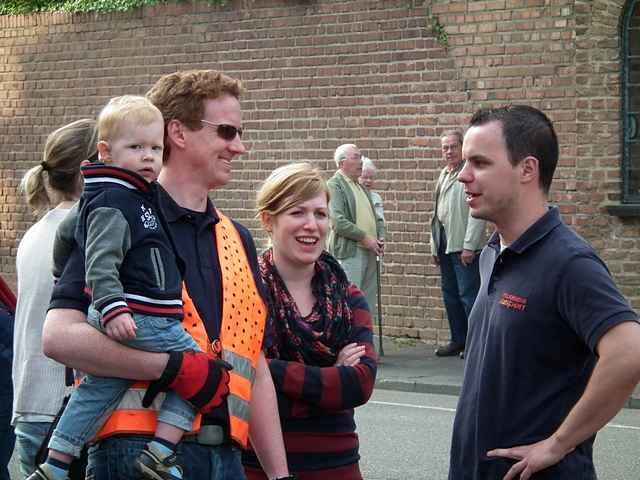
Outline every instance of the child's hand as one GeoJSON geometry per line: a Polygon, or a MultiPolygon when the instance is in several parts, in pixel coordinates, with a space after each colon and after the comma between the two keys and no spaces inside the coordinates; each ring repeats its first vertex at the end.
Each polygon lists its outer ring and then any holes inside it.
{"type": "Polygon", "coordinates": [[[117,316],[107,323],[105,330],[107,335],[111,338],[117,341],[124,341],[132,339],[136,337],[136,330],[137,328],[131,314],[126,312],[117,316]]]}

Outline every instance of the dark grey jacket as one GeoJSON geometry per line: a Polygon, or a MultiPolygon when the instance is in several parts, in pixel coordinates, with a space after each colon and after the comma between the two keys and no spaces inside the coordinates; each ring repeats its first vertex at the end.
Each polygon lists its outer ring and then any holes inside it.
{"type": "Polygon", "coordinates": [[[54,246],[54,269],[60,273],[74,239],[85,252],[86,283],[91,291],[94,306],[102,315],[103,324],[125,311],[165,317],[182,318],[182,277],[179,260],[167,231],[161,211],[157,206],[157,184],[148,182],[138,174],[121,168],[99,164],[93,164],[82,168],[85,184],[85,189],[77,208],[73,210],[61,225],[54,246]]]}

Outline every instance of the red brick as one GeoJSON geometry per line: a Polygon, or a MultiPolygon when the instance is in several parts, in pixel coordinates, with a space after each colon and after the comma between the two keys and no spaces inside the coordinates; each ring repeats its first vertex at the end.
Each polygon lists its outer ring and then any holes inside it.
{"type": "Polygon", "coordinates": [[[640,272],[638,262],[627,260],[640,252],[640,227],[636,220],[623,222],[607,214],[603,204],[620,200],[620,127],[619,23],[622,0],[484,0],[435,0],[427,2],[343,0],[298,4],[285,0],[266,0],[250,4],[239,1],[221,8],[202,2],[169,3],[128,12],[99,15],[44,14],[21,17],[0,17],[0,269],[13,281],[16,243],[33,220],[16,190],[21,174],[39,161],[46,133],[71,120],[96,113],[109,97],[126,93],[144,93],[159,75],[183,68],[223,68],[245,81],[248,91],[243,100],[250,153],[246,155],[230,186],[213,195],[218,205],[252,228],[260,244],[266,237],[253,217],[254,189],[270,170],[289,161],[311,160],[331,174],[333,151],[339,143],[354,141],[379,164],[379,187],[387,210],[389,255],[383,281],[386,333],[416,337],[431,341],[449,338],[439,287],[439,275],[430,262],[427,229],[434,185],[440,166],[438,134],[444,129],[463,125],[478,106],[527,101],[544,109],[555,122],[561,141],[561,158],[552,195],[568,222],[597,247],[636,308],[640,307],[640,272]],[[430,19],[436,17],[447,33],[446,45],[433,34],[430,19]]]}

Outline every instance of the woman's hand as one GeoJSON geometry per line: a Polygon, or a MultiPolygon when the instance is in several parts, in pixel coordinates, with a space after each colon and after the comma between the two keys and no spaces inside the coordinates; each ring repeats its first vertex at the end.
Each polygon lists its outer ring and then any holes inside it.
{"type": "Polygon", "coordinates": [[[356,343],[351,343],[343,347],[339,353],[336,361],[334,366],[354,366],[358,364],[361,357],[365,355],[365,345],[359,345],[356,343]]]}

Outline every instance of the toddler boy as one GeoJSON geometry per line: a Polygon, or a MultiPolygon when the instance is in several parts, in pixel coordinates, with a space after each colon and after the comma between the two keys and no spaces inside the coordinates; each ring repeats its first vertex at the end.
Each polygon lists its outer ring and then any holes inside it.
{"type": "MultiPolygon", "coordinates": [[[[161,112],[144,96],[123,96],[112,99],[99,115],[97,125],[99,136],[98,149],[100,162],[82,167],[85,189],[78,206],[62,224],[54,248],[54,270],[65,264],[69,242],[75,240],[85,254],[86,283],[92,294],[92,302],[87,321],[113,339],[135,348],[151,351],[200,351],[198,345],[183,329],[181,322],[183,312],[181,295],[182,277],[177,257],[156,200],[157,178],[163,163],[164,123],[161,112]]],[[[132,383],[130,380],[87,375],[75,390],[51,438],[47,461],[38,467],[28,480],[65,480],[71,461],[80,455],[83,446],[95,436],[132,383]]],[[[185,431],[191,430],[195,416],[193,407],[170,390],[166,395],[159,412],[155,436],[135,462],[144,478],[182,480],[182,470],[176,462],[175,449],[185,431]]]]}

